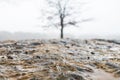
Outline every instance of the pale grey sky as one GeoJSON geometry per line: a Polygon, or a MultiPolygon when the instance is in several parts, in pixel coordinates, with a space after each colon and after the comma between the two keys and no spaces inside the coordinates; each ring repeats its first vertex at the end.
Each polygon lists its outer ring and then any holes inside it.
{"type": "MultiPolygon", "coordinates": [[[[45,30],[40,27],[37,26],[40,25],[40,20],[37,18],[41,16],[40,10],[41,12],[41,8],[43,8],[45,7],[44,2],[44,0],[0,0],[0,31],[18,32],[30,32],[35,33],[44,32],[49,34],[50,33],[54,33],[53,30],[56,32],[59,31],[55,29],[51,29],[45,30]]],[[[66,33],[77,34],[90,34],[107,35],[116,34],[120,34],[120,0],[87,0],[89,3],[85,6],[83,10],[84,12],[83,16],[87,16],[95,18],[94,19],[93,21],[85,23],[82,23],[80,27],[79,28],[75,28],[69,29],[71,28],[66,28],[66,33]]]]}

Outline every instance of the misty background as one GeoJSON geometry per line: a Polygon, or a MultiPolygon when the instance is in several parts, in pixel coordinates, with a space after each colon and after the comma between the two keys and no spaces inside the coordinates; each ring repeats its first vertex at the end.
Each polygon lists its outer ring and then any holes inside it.
{"type": "MultiPolygon", "coordinates": [[[[52,38],[59,38],[59,36],[60,34],[58,29],[54,28],[43,28],[41,24],[42,24],[40,19],[42,19],[43,13],[41,13],[42,10],[48,8],[45,3],[45,0],[0,0],[0,40],[13,39],[39,39],[43,38],[47,39],[52,38]]],[[[82,14],[80,14],[84,17],[90,17],[94,18],[94,20],[89,22],[82,23],[79,27],[65,28],[65,37],[74,38],[96,38],[115,39],[120,39],[120,0],[80,0],[88,3],[83,7],[82,8],[82,14]]]]}

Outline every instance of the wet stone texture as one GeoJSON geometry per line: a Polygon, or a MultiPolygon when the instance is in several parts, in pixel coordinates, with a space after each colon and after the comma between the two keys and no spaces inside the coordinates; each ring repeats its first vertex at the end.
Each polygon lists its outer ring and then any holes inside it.
{"type": "Polygon", "coordinates": [[[119,43],[115,41],[101,40],[97,39],[87,40],[70,40],[72,39],[57,40],[53,39],[55,40],[26,40],[16,41],[12,40],[2,41],[0,43],[0,80],[120,80],[120,45],[119,43]]]}

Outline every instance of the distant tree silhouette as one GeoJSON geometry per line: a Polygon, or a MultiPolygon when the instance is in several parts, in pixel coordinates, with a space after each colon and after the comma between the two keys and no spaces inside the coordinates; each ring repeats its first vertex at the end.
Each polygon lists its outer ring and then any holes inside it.
{"type": "MultiPolygon", "coordinates": [[[[91,18],[78,20],[79,17],[77,18],[74,17],[81,13],[79,11],[79,10],[75,10],[76,6],[77,8],[78,6],[77,7],[73,2],[74,6],[72,5],[71,1],[75,2],[72,0],[46,0],[49,7],[50,8],[48,12],[47,11],[48,16],[47,14],[47,21],[48,19],[51,23],[52,24],[47,26],[51,27],[50,26],[54,27],[53,26],[58,28],[59,26],[60,30],[60,38],[63,39],[64,37],[64,28],[70,26],[74,26],[79,27],[79,25],[82,21],[83,22],[91,20],[91,18]],[[78,11],[78,13],[76,12],[78,11]]],[[[80,7],[79,9],[81,9],[80,7]]]]}

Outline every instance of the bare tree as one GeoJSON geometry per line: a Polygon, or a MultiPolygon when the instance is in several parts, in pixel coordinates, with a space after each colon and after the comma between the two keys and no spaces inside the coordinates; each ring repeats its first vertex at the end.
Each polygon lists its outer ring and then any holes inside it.
{"type": "Polygon", "coordinates": [[[77,9],[75,8],[79,6],[76,6],[73,2],[74,6],[72,5],[71,1],[74,2],[73,0],[46,0],[48,4],[50,9],[49,10],[47,13],[48,13],[47,18],[50,22],[51,24],[47,26],[53,26],[58,28],[59,26],[60,30],[60,38],[64,38],[64,28],[70,26],[75,26],[79,27],[79,23],[83,22],[84,20],[84,22],[89,20],[91,19],[86,19],[80,20],[80,16],[78,16],[76,15],[80,14],[79,10],[77,10],[82,8],[80,8],[77,9]],[[77,18],[75,18],[75,16],[79,17],[77,18]]]}

